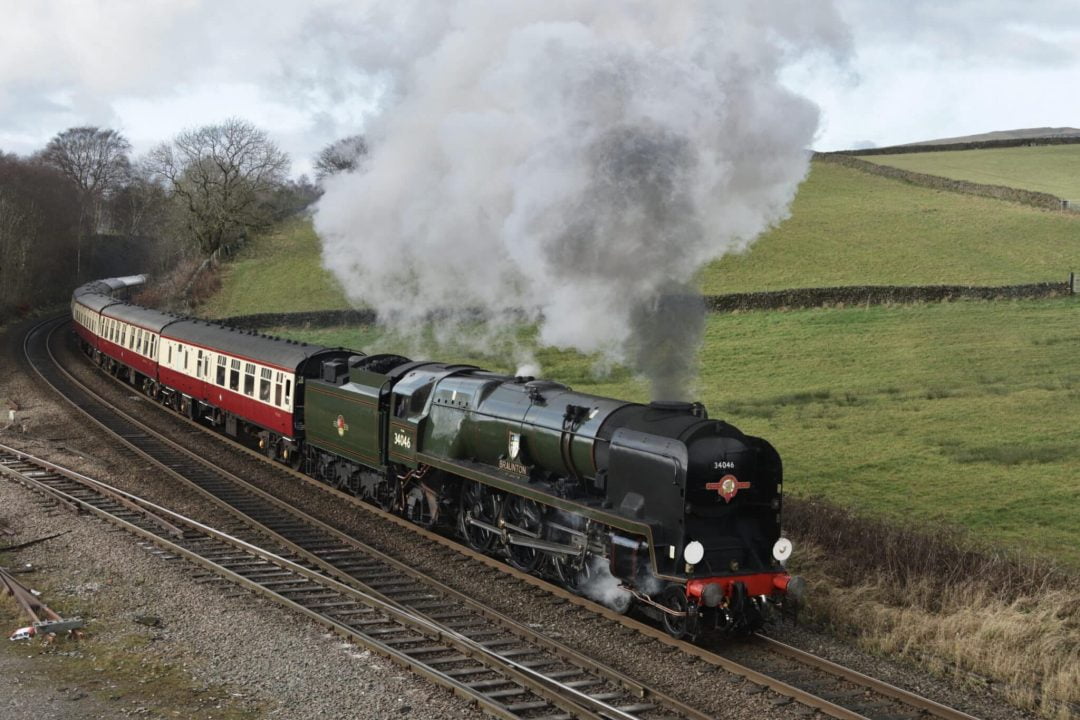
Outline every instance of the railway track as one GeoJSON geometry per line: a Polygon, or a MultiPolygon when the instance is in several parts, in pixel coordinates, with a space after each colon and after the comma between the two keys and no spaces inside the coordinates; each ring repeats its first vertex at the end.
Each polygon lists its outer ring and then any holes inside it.
{"type": "MultiPolygon", "coordinates": [[[[369,592],[386,591],[384,598],[406,608],[408,602],[458,602],[484,618],[490,631],[490,619],[508,620],[445,585],[437,588],[439,601],[424,596],[438,584],[402,564],[298,511],[259,489],[210,466],[177,444],[154,437],[155,432],[107,403],[60,368],[44,340],[56,326],[42,325],[26,337],[26,356],[38,373],[65,397],[142,456],[161,466],[165,471],[198,487],[206,496],[242,514],[248,527],[270,536],[313,567],[369,592]],[[349,573],[359,551],[408,577],[407,581],[388,576],[370,578],[372,585],[349,573]],[[148,451],[154,442],[166,446],[155,450],[159,457],[148,451]],[[218,479],[199,478],[205,473],[218,479]],[[184,477],[193,472],[195,479],[184,477]]],[[[903,719],[932,716],[949,720],[973,720],[972,716],[762,636],[749,645],[752,662],[745,665],[696,645],[674,639],[658,629],[612,611],[533,576],[527,575],[444,537],[366,504],[276,464],[270,464],[274,471],[288,474],[354,504],[363,512],[383,518],[454,551],[620,623],[634,631],[818,711],[830,717],[852,720],[871,718],[903,719]]],[[[604,681],[642,695],[669,701],[668,710],[679,708],[679,702],[642,687],[632,679],[604,673],[604,681]]],[[[533,639],[565,660],[574,658],[574,651],[541,636],[533,639]]],[[[263,459],[258,453],[226,439],[226,443],[263,459]]],[[[525,627],[506,631],[521,639],[525,627]]],[[[436,612],[457,612],[448,606],[437,606],[436,612]]],[[[683,705],[679,711],[691,718],[693,710],[683,705]]],[[[205,431],[200,424],[177,418],[205,431]]]]}
{"type": "MultiPolygon", "coordinates": [[[[305,615],[358,644],[387,657],[473,701],[495,717],[550,720],[575,718],[631,720],[637,718],[708,717],[691,711],[673,713],[669,703],[650,698],[646,687],[620,687],[619,678],[608,678],[603,668],[584,667],[588,662],[564,660],[523,646],[519,638],[507,638],[504,631],[427,594],[413,608],[380,594],[326,576],[297,553],[276,554],[260,546],[212,528],[93,479],[0,444],[0,473],[73,509],[99,517],[155,545],[169,557],[181,557],[214,574],[305,615]]],[[[356,557],[351,563],[354,572],[374,581],[385,574],[380,562],[365,562],[356,557]]]]}

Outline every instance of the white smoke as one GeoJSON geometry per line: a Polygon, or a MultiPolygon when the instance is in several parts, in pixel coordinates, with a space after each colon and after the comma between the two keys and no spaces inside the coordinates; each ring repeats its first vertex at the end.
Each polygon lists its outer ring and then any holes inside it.
{"type": "Polygon", "coordinates": [[[818,119],[817,108],[781,85],[777,74],[791,62],[822,50],[836,55],[846,47],[846,31],[829,4],[797,2],[673,2],[612,0],[525,2],[459,0],[436,5],[418,2],[368,3],[372,17],[392,18],[387,37],[355,39],[366,50],[351,55],[364,71],[385,79],[384,105],[367,131],[370,153],[358,172],[329,179],[314,220],[324,246],[324,263],[340,280],[353,301],[374,307],[382,320],[400,330],[416,327],[435,311],[443,318],[480,307],[495,325],[538,321],[540,344],[574,348],[630,364],[654,379],[654,395],[681,395],[703,324],[696,302],[668,302],[665,296],[685,297],[699,268],[716,257],[743,250],[765,229],[783,219],[806,170],[818,119]]]}
{"type": "Polygon", "coordinates": [[[579,593],[609,608],[623,612],[632,601],[632,594],[623,586],[622,581],[611,574],[608,562],[603,558],[595,556],[590,556],[587,561],[589,566],[587,576],[578,586],[579,593]]]}

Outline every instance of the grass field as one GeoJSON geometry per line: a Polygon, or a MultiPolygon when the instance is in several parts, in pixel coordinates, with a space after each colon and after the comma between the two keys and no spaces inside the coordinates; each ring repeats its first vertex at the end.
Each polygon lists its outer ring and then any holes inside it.
{"type": "Polygon", "coordinates": [[[864,160],[907,170],[984,184],[999,185],[1043,192],[1074,201],[1080,206],[1080,144],[1025,147],[993,148],[970,150],[863,156],[864,160]]]}
{"type": "MultiPolygon", "coordinates": [[[[1080,270],[1080,215],[1055,213],[991,199],[923,188],[828,163],[816,162],[794,201],[791,218],[763,236],[743,255],[726,257],[710,265],[699,275],[702,290],[711,294],[809,287],[876,284],[958,284],[993,285],[1065,280],[1070,270],[1080,270]]],[[[941,156],[959,153],[933,153],[941,156]]]]}
{"type": "MultiPolygon", "coordinates": [[[[1080,306],[1073,298],[1047,301],[969,302],[934,305],[709,316],[701,357],[700,397],[714,414],[775,442],[785,460],[788,491],[803,497],[821,497],[861,509],[909,519],[957,524],[972,530],[978,538],[1059,557],[1080,569],[1080,489],[1075,480],[1080,471],[1080,329],[1080,306]]],[[[537,354],[545,375],[584,391],[642,401],[647,400],[647,387],[623,368],[604,379],[594,377],[592,360],[574,353],[541,348],[537,354]]],[[[383,351],[414,352],[406,342],[370,328],[297,331],[284,328],[274,331],[297,339],[383,351]]],[[[429,356],[512,371],[491,358],[458,348],[425,348],[429,356]]]]}
{"type": "Polygon", "coordinates": [[[348,306],[339,284],[321,265],[321,247],[308,218],[297,217],[282,224],[270,232],[255,236],[240,252],[237,257],[222,267],[222,288],[212,299],[199,308],[199,315],[212,318],[266,312],[291,312],[343,308],[348,306]]]}

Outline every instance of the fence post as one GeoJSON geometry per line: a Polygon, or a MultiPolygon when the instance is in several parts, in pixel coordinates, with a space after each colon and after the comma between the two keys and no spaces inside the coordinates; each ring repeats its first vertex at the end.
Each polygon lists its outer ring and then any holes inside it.
{"type": "Polygon", "coordinates": [[[1069,291],[1070,295],[1077,295],[1077,287],[1076,272],[1070,272],[1069,277],[1069,291]]]}

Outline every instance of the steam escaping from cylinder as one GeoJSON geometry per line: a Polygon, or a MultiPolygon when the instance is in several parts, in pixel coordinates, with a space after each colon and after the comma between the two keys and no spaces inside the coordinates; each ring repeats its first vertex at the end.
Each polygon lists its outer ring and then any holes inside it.
{"type": "Polygon", "coordinates": [[[817,108],[785,87],[778,78],[786,66],[823,51],[837,57],[846,50],[846,30],[829,5],[785,0],[770,3],[589,0],[508,3],[492,0],[430,2],[368,2],[370,17],[387,19],[397,38],[364,37],[363,23],[356,26],[365,51],[351,54],[361,69],[385,83],[381,108],[365,132],[370,152],[357,171],[329,178],[314,218],[328,268],[339,278],[352,301],[375,308],[381,321],[404,333],[437,314],[442,323],[474,324],[479,309],[490,326],[536,322],[540,344],[574,349],[628,364],[651,379],[655,398],[680,399],[691,381],[704,322],[703,305],[693,285],[697,272],[712,259],[743,250],[764,230],[783,219],[808,166],[809,150],[818,122],[817,108]]]}
{"type": "Polygon", "coordinates": [[[622,581],[611,574],[608,563],[602,558],[592,556],[587,561],[589,565],[586,577],[579,585],[577,589],[583,595],[607,607],[623,612],[632,600],[632,594],[622,585],[622,581]]]}

